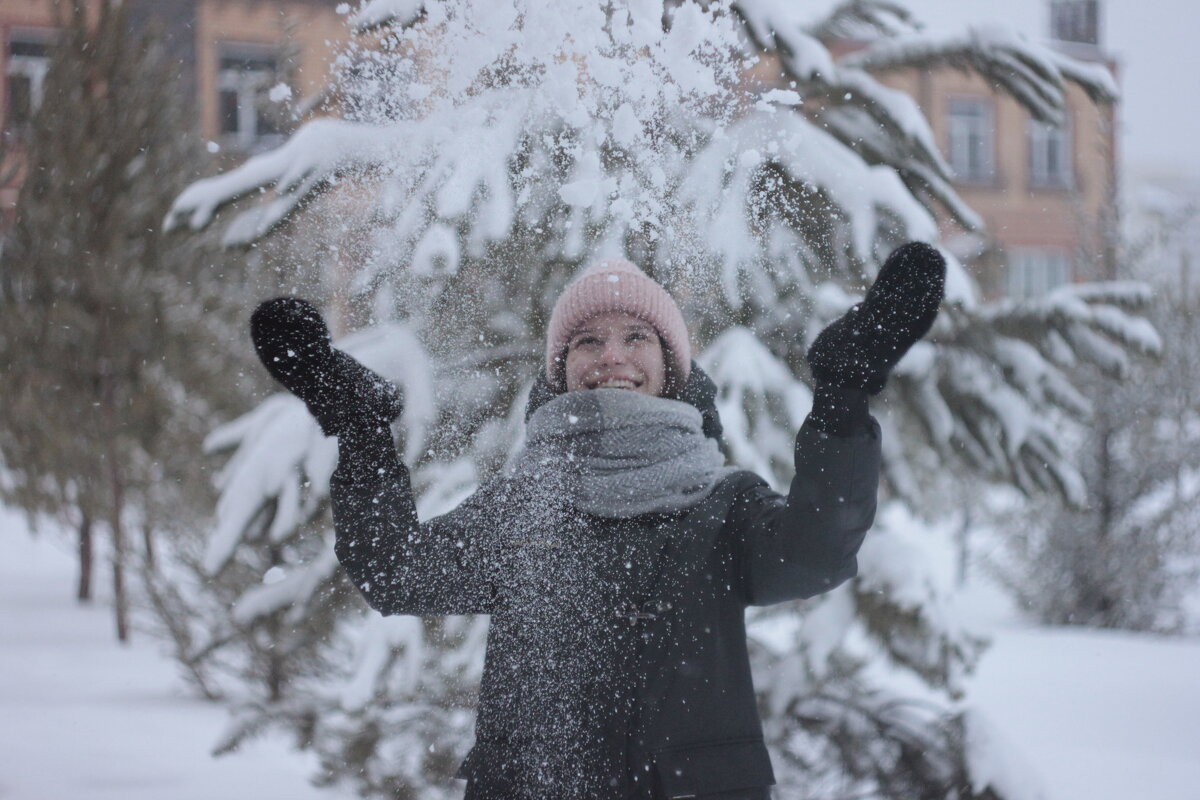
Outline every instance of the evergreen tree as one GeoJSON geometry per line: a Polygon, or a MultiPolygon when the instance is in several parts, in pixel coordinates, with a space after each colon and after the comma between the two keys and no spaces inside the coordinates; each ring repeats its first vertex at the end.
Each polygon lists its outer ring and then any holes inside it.
{"type": "Polygon", "coordinates": [[[1155,290],[1150,315],[1167,342],[1161,361],[1153,364],[1119,363],[1113,366],[1129,373],[1127,381],[1115,386],[1094,369],[1079,368],[1077,381],[1093,410],[1087,424],[1072,437],[1088,490],[1083,505],[1069,506],[1047,498],[1019,514],[1012,539],[1014,561],[1004,575],[1024,606],[1045,623],[1178,633],[1188,624],[1182,603],[1198,578],[1197,502],[1200,498],[1200,442],[1198,438],[1196,388],[1200,383],[1200,305],[1184,237],[1196,223],[1196,208],[1183,208],[1159,222],[1129,250],[1130,271],[1145,279],[1155,290]]]}
{"type": "Polygon", "coordinates": [[[91,524],[103,524],[109,532],[117,638],[128,638],[130,570],[152,560],[155,531],[184,529],[212,511],[210,481],[197,454],[203,432],[249,394],[250,385],[228,374],[242,355],[229,347],[230,277],[222,267],[230,258],[200,239],[171,245],[161,237],[162,220],[175,194],[197,174],[199,151],[186,104],[154,26],[135,30],[125,3],[78,1],[58,4],[60,33],[53,47],[43,101],[14,153],[24,164],[24,179],[0,266],[0,371],[5,381],[5,400],[0,405],[0,453],[5,469],[3,499],[35,515],[51,512],[70,517],[80,526],[80,599],[90,594],[91,524]],[[140,533],[142,558],[134,558],[133,532],[140,533]]]}
{"type": "MultiPolygon", "coordinates": [[[[407,403],[397,431],[424,518],[447,510],[502,464],[519,436],[524,400],[539,360],[546,316],[562,285],[584,264],[599,256],[625,254],[671,288],[695,326],[701,363],[717,382],[729,456],[781,487],[789,479],[793,437],[812,400],[801,357],[817,331],[856,301],[889,250],[906,239],[937,240],[937,213],[975,230],[981,221],[955,193],[927,122],[911,98],[876,81],[871,71],[950,64],[977,71],[1022,103],[1038,120],[1061,120],[1064,81],[1076,82],[1103,103],[1115,95],[1109,74],[1013,36],[977,31],[951,40],[925,36],[899,3],[867,0],[843,3],[823,16],[774,0],[608,4],[378,0],[361,4],[351,21],[364,36],[341,60],[341,118],[308,121],[279,149],[187,189],[172,209],[172,223],[202,229],[222,206],[253,194],[225,230],[228,244],[248,244],[279,231],[303,230],[334,206],[361,211],[336,220],[348,233],[330,302],[366,326],[338,345],[402,386],[407,403]],[[851,32],[868,44],[838,57],[825,42],[851,32]]],[[[1139,287],[1119,283],[1077,286],[1042,304],[985,303],[963,267],[951,259],[947,305],[929,341],[912,348],[875,410],[884,428],[886,493],[892,498],[863,551],[857,580],[818,600],[755,611],[750,627],[767,729],[785,797],[992,797],[981,721],[895,695],[873,664],[916,675],[933,696],[955,697],[982,644],[955,621],[905,509],[930,512],[928,483],[950,469],[1078,498],[1083,484],[1048,413],[1080,414],[1086,405],[1061,369],[1067,355],[1096,363],[1159,346],[1156,334],[1131,314],[1145,299],[1139,287]]],[[[211,435],[210,450],[232,454],[221,478],[218,520],[202,566],[212,576],[243,575],[232,619],[210,616],[210,653],[245,653],[249,637],[271,637],[277,651],[313,654],[286,690],[245,697],[223,747],[274,723],[291,728],[323,758],[325,780],[353,782],[364,796],[450,798],[452,770],[465,751],[485,629],[478,620],[364,617],[333,557],[325,499],[337,452],[294,398],[281,395],[211,435]]]]}

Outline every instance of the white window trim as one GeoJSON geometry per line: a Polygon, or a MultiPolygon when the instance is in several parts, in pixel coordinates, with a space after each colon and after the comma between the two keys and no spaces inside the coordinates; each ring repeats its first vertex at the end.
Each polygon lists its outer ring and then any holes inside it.
{"type": "Polygon", "coordinates": [[[1027,125],[1028,169],[1029,184],[1031,188],[1072,188],[1074,184],[1072,133],[1069,121],[1065,121],[1061,127],[1057,127],[1031,119],[1027,125]],[[1049,169],[1048,148],[1054,139],[1061,143],[1059,170],[1057,174],[1051,174],[1049,169]]]}
{"type": "Polygon", "coordinates": [[[962,95],[949,98],[947,111],[948,159],[957,181],[965,183],[992,183],[996,178],[995,108],[991,99],[983,96],[962,95]],[[969,121],[955,111],[955,106],[971,105],[983,112],[969,121]],[[970,160],[970,140],[977,135],[980,141],[979,164],[972,164],[970,160]]]}
{"type": "Polygon", "coordinates": [[[258,99],[261,92],[270,88],[277,76],[277,64],[275,69],[243,69],[223,68],[219,65],[223,59],[240,57],[259,58],[275,62],[275,51],[268,46],[227,43],[218,45],[218,69],[217,82],[218,104],[218,129],[223,123],[223,110],[221,106],[221,95],[228,90],[237,95],[237,130],[233,132],[218,131],[225,141],[241,149],[250,149],[278,138],[277,134],[263,134],[258,131],[258,99]]]}
{"type": "MultiPolygon", "coordinates": [[[[30,81],[30,112],[36,112],[43,102],[45,82],[50,66],[49,48],[51,44],[51,36],[48,32],[13,29],[9,33],[4,45],[6,49],[6,94],[9,90],[8,83],[12,77],[25,77],[30,81]],[[47,48],[46,54],[41,56],[23,55],[16,55],[11,52],[14,41],[40,45],[47,48]]],[[[11,120],[6,120],[6,124],[11,124],[11,120]]]]}
{"type": "Polygon", "coordinates": [[[1041,296],[1060,286],[1065,285],[1071,281],[1071,254],[1068,249],[1060,247],[1015,247],[1010,249],[1008,257],[1006,288],[1008,297],[1023,299],[1041,296]]]}

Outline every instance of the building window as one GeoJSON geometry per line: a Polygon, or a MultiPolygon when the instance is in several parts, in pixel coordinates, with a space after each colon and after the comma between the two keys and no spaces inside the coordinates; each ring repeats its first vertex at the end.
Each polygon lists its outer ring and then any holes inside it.
{"type": "Polygon", "coordinates": [[[43,100],[45,80],[50,66],[49,45],[45,38],[30,38],[13,36],[9,41],[7,49],[5,125],[9,130],[20,129],[28,126],[43,100]]]}
{"type": "Polygon", "coordinates": [[[1095,45],[1099,43],[1099,10],[1097,0],[1051,0],[1050,6],[1051,20],[1051,37],[1061,42],[1071,42],[1095,45]]]}
{"type": "Polygon", "coordinates": [[[1072,186],[1072,179],[1069,129],[1031,120],[1028,127],[1029,167],[1030,186],[1036,188],[1064,188],[1072,186]]]}
{"type": "Polygon", "coordinates": [[[994,177],[994,164],[993,115],[991,102],[984,98],[957,98],[950,100],[948,123],[950,165],[959,181],[976,182],[990,182],[994,177]]]}
{"type": "Polygon", "coordinates": [[[279,142],[281,130],[279,114],[267,96],[277,81],[277,71],[275,57],[266,48],[228,47],[222,49],[219,63],[218,86],[219,133],[237,147],[250,148],[279,142]]]}
{"type": "Polygon", "coordinates": [[[1008,296],[1015,298],[1028,298],[1040,296],[1059,286],[1066,284],[1070,279],[1070,263],[1067,251],[1060,248],[1015,248],[1010,253],[1008,261],[1008,296]]]}

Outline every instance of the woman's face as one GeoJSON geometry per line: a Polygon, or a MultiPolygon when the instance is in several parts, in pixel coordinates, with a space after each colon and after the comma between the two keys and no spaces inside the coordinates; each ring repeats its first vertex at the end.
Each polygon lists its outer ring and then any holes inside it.
{"type": "Polygon", "coordinates": [[[640,318],[621,312],[609,312],[591,318],[576,329],[569,340],[565,368],[567,391],[603,388],[621,388],[661,397],[666,383],[666,368],[662,343],[655,329],[640,318]]]}

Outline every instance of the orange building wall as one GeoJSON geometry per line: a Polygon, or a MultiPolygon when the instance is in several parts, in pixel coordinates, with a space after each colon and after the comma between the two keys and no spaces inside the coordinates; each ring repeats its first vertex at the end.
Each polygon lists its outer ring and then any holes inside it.
{"type": "MultiPolygon", "coordinates": [[[[48,34],[55,29],[55,15],[52,0],[0,0],[0,43],[6,45],[14,28],[25,29],[44,29],[48,34]]],[[[23,180],[23,174],[19,169],[0,189],[0,218],[7,218],[15,206],[20,184],[23,180]]],[[[21,157],[18,144],[5,152],[5,163],[0,166],[0,171],[8,175],[11,160],[21,161],[21,157]]],[[[0,80],[0,118],[8,107],[8,80],[0,80]]],[[[0,76],[7,75],[8,47],[4,46],[0,48],[0,76]]]]}
{"type": "MultiPolygon", "coordinates": [[[[291,61],[280,65],[292,85],[294,103],[319,92],[325,84],[333,60],[350,36],[343,17],[334,12],[335,4],[326,0],[197,0],[195,25],[197,110],[201,135],[214,140],[218,134],[217,82],[218,52],[222,43],[255,44],[291,54],[291,61]]],[[[58,26],[54,0],[0,0],[0,77],[7,74],[7,43],[13,29],[43,29],[50,34],[58,26]]],[[[0,187],[0,215],[12,212],[23,177],[19,170],[6,185],[0,187]]],[[[0,79],[0,116],[7,107],[7,81],[0,79]]],[[[5,155],[10,159],[21,160],[20,143],[15,141],[5,155]]]]}
{"type": "Polygon", "coordinates": [[[197,84],[201,133],[208,138],[215,138],[219,129],[216,86],[220,45],[229,43],[261,45],[276,48],[286,44],[295,50],[295,63],[280,65],[285,68],[292,67],[293,97],[297,101],[321,90],[337,53],[349,38],[344,16],[336,15],[331,5],[312,2],[264,2],[260,0],[201,0],[196,26],[197,56],[197,84]]]}
{"type": "MultiPolygon", "coordinates": [[[[907,71],[879,76],[882,81],[913,96],[928,119],[942,154],[949,154],[948,113],[950,101],[957,96],[986,97],[993,102],[995,179],[986,184],[956,182],[956,189],[964,201],[984,218],[989,247],[1055,247],[1087,256],[1078,262],[1083,268],[1096,262],[1104,248],[1105,224],[1109,223],[1116,178],[1114,108],[1094,105],[1081,88],[1069,83],[1066,95],[1073,183],[1070,187],[1050,188],[1029,186],[1028,113],[1011,97],[994,92],[980,76],[946,68],[927,72],[907,71]]],[[[987,294],[999,293],[1002,275],[984,274],[979,276],[987,294]]],[[[950,221],[942,221],[943,235],[949,240],[964,232],[950,221]]]]}

